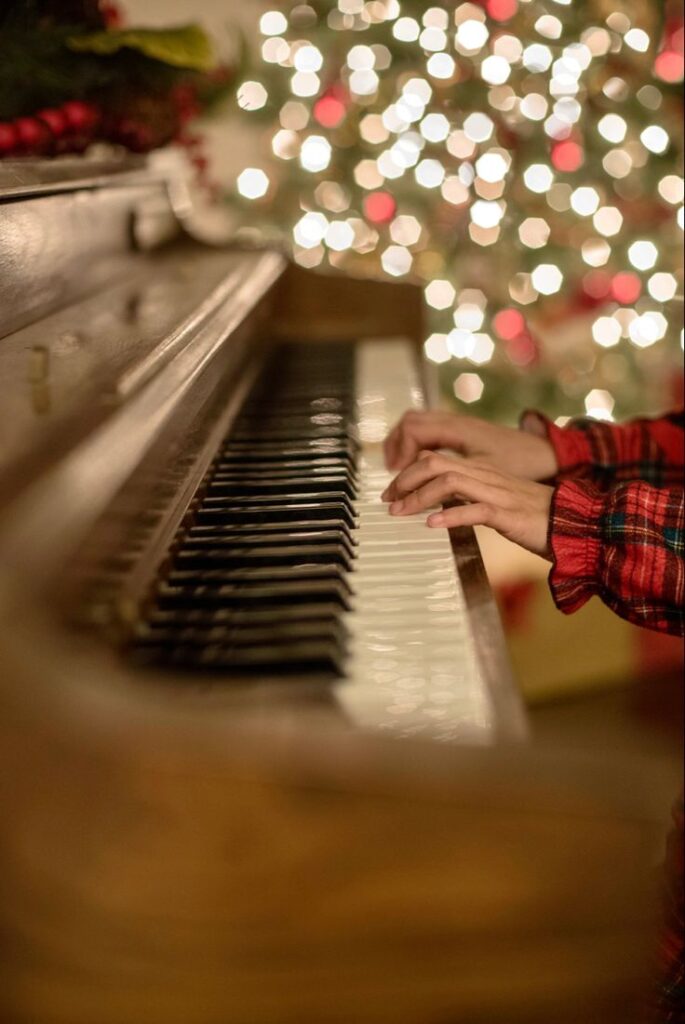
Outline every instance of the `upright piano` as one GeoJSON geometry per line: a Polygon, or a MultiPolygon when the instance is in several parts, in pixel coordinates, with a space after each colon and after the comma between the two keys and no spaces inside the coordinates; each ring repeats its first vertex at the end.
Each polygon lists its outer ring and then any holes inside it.
{"type": "Polygon", "coordinates": [[[382,438],[402,412],[434,401],[434,385],[421,359],[422,295],[417,286],[305,272],[276,251],[203,243],[182,178],[129,159],[0,163],[0,771],[2,789],[1,1018],[19,1024],[303,1024],[307,1022],[458,1022],[579,1021],[578,1006],[600,1006],[603,1021],[631,1019],[644,939],[644,821],[621,781],[574,763],[571,769],[526,744],[526,717],[508,665],[502,630],[472,530],[428,531],[421,518],[391,519],[379,496],[389,480],[382,458],[382,438]]]}

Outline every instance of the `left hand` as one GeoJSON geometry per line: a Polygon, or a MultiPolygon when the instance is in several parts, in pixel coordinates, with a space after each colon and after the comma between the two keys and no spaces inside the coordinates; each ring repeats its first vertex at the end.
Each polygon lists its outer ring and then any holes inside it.
{"type": "Polygon", "coordinates": [[[389,510],[392,515],[415,514],[456,498],[469,503],[429,514],[426,524],[431,527],[448,527],[485,525],[493,528],[508,539],[536,554],[551,560],[548,537],[553,487],[511,476],[486,464],[425,451],[393,480],[382,496],[384,500],[392,502],[389,510]]]}

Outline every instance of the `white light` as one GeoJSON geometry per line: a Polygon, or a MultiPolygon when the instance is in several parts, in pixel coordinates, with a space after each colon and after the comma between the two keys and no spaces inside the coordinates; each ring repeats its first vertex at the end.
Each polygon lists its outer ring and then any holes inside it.
{"type": "Polygon", "coordinates": [[[530,120],[536,121],[540,121],[544,119],[548,110],[548,103],[545,97],[538,93],[530,93],[521,100],[520,106],[520,110],[523,115],[530,120]]]}
{"type": "Polygon", "coordinates": [[[424,344],[424,351],[427,358],[434,363],[441,363],[448,362],[451,357],[450,353],[447,347],[447,338],[445,334],[439,333],[434,333],[427,338],[424,344]]]}
{"type": "Polygon", "coordinates": [[[417,21],[409,17],[401,17],[394,23],[392,33],[397,40],[404,42],[414,42],[419,38],[420,32],[420,27],[417,21]]]}
{"type": "Polygon", "coordinates": [[[493,201],[478,200],[471,205],[470,214],[472,221],[480,227],[485,228],[492,228],[497,226],[500,222],[503,216],[504,211],[500,203],[493,201]]]}
{"type": "Polygon", "coordinates": [[[424,50],[431,51],[439,51],[444,50],[447,45],[447,35],[442,29],[435,27],[427,27],[420,35],[419,41],[424,50]]]}
{"type": "Polygon", "coordinates": [[[581,187],[576,189],[572,192],[570,201],[572,209],[581,216],[590,216],[596,212],[599,206],[600,199],[599,195],[595,189],[590,187],[581,187]]]}
{"type": "Polygon", "coordinates": [[[323,56],[317,47],[308,44],[298,48],[293,59],[293,63],[296,69],[301,72],[316,72],[320,70],[323,65],[323,56]]]}
{"type": "Polygon", "coordinates": [[[491,360],[495,350],[495,346],[490,336],[485,333],[478,333],[474,335],[474,341],[471,353],[469,356],[470,361],[478,365],[482,365],[487,363],[491,360]]]}
{"type": "Polygon", "coordinates": [[[624,139],[627,131],[627,123],[623,118],[616,114],[607,114],[598,122],[598,130],[604,139],[613,144],[621,143],[624,139]]]}
{"type": "Polygon", "coordinates": [[[402,177],[406,168],[404,162],[400,163],[397,158],[398,154],[394,149],[384,151],[379,157],[376,163],[378,171],[383,177],[392,180],[402,177]]]}
{"type": "Polygon", "coordinates": [[[652,242],[645,240],[640,240],[633,243],[628,250],[628,257],[631,263],[636,269],[644,271],[651,269],[656,263],[658,256],[658,251],[656,247],[652,242]]]}
{"type": "Polygon", "coordinates": [[[455,358],[468,358],[473,350],[474,340],[472,332],[464,329],[453,329],[447,336],[447,345],[450,352],[455,358]]]}
{"type": "Polygon", "coordinates": [[[270,11],[261,16],[260,23],[260,30],[263,35],[274,36],[280,35],[286,31],[289,23],[281,11],[270,11]]]}
{"type": "Polygon", "coordinates": [[[530,71],[536,73],[547,71],[551,65],[553,60],[553,56],[551,51],[546,45],[540,44],[533,44],[525,48],[523,55],[523,62],[525,67],[530,71]]]}
{"type": "Polygon", "coordinates": [[[397,277],[405,275],[410,271],[413,260],[411,253],[405,247],[396,245],[391,245],[382,253],[381,260],[383,268],[389,275],[397,277]]]}
{"type": "Polygon", "coordinates": [[[677,288],[677,279],[670,273],[659,272],[650,277],[647,286],[650,295],[658,301],[663,302],[670,301],[675,295],[677,288]]]}
{"type": "Polygon", "coordinates": [[[607,237],[613,236],[619,233],[623,224],[623,216],[617,207],[602,207],[594,214],[593,221],[595,229],[601,234],[607,237]]]}
{"type": "Polygon", "coordinates": [[[245,110],[250,111],[262,109],[266,104],[268,100],[268,94],[266,89],[260,82],[252,81],[248,81],[241,84],[237,93],[237,98],[239,106],[245,110]]]}
{"type": "Polygon", "coordinates": [[[608,242],[604,238],[591,237],[582,242],[581,253],[584,262],[593,267],[598,267],[606,265],[611,255],[611,248],[608,242]]]}
{"type": "Polygon", "coordinates": [[[575,123],[579,120],[582,113],[582,108],[580,104],[576,99],[569,97],[565,97],[556,101],[554,105],[554,115],[562,122],[570,125],[575,123]]]}
{"type": "Polygon", "coordinates": [[[519,236],[522,243],[529,248],[535,249],[544,247],[548,242],[550,234],[550,228],[547,222],[541,218],[528,218],[521,223],[518,230],[519,236]]]}
{"type": "Polygon", "coordinates": [[[426,68],[428,73],[434,78],[443,80],[451,78],[454,74],[457,67],[454,60],[449,54],[443,53],[436,53],[431,56],[427,62],[426,68]]]}
{"type": "Polygon", "coordinates": [[[646,32],[640,29],[632,28],[624,35],[624,40],[627,45],[638,52],[645,52],[649,49],[650,43],[650,39],[646,32]]]}
{"type": "Polygon", "coordinates": [[[388,131],[381,118],[378,114],[369,114],[364,117],[360,124],[360,134],[364,140],[373,144],[380,144],[386,141],[389,135],[388,131]]]}
{"type": "Polygon", "coordinates": [[[306,249],[313,248],[322,242],[326,234],[328,227],[328,220],[322,213],[316,212],[307,212],[297,223],[293,231],[294,236],[296,243],[306,249]]]}
{"type": "Polygon", "coordinates": [[[354,177],[357,184],[362,188],[368,190],[372,190],[381,186],[384,181],[384,177],[380,172],[375,161],[370,159],[360,161],[354,169],[354,177]]]}
{"type": "Polygon", "coordinates": [[[449,18],[447,12],[441,8],[436,7],[427,9],[423,16],[423,24],[427,27],[436,27],[445,30],[449,24],[449,18]]]}
{"type": "Polygon", "coordinates": [[[642,315],[633,319],[628,326],[628,331],[630,340],[637,348],[646,348],[656,343],[662,335],[660,332],[660,324],[648,315],[642,315]]]}
{"type": "Polygon", "coordinates": [[[684,183],[683,178],[676,175],[667,175],[659,181],[658,190],[661,197],[671,204],[675,205],[682,203],[685,193],[684,183]]]}
{"type": "Polygon", "coordinates": [[[272,149],[275,155],[281,159],[287,160],[292,159],[296,156],[299,148],[299,138],[296,132],[284,129],[280,129],[274,136],[272,140],[272,149]]]}
{"type": "Polygon", "coordinates": [[[595,419],[611,421],[613,418],[612,414],[615,402],[610,393],[602,389],[594,389],[588,393],[585,399],[585,407],[587,415],[595,419]]]}
{"type": "Polygon", "coordinates": [[[356,45],[348,52],[347,59],[347,65],[352,70],[372,70],[375,65],[375,56],[374,52],[369,46],[361,45],[356,45]]]}
{"type": "Polygon", "coordinates": [[[477,331],[482,327],[484,319],[484,311],[478,304],[470,302],[462,302],[455,311],[453,317],[456,328],[468,331],[477,331]]]}
{"type": "Polygon", "coordinates": [[[492,55],[483,60],[480,70],[482,78],[489,83],[495,85],[500,85],[506,82],[511,73],[511,66],[504,57],[492,55]]]}
{"type": "Polygon", "coordinates": [[[419,163],[414,172],[417,182],[425,188],[438,188],[442,183],[445,176],[445,170],[441,163],[434,159],[425,159],[419,163]]]}
{"type": "Polygon", "coordinates": [[[405,132],[391,148],[391,154],[393,159],[396,164],[405,169],[416,165],[424,144],[422,138],[418,133],[412,132],[405,132]]]}
{"type": "Polygon", "coordinates": [[[494,43],[493,51],[496,55],[501,56],[511,64],[515,63],[522,58],[523,47],[519,39],[511,35],[498,36],[494,43]]]}
{"type": "Polygon", "coordinates": [[[554,180],[554,176],[551,168],[543,164],[531,164],[524,172],[524,181],[528,189],[536,193],[543,193],[549,190],[554,180]]]}
{"type": "Polygon", "coordinates": [[[484,390],[484,385],[482,380],[478,374],[472,373],[462,373],[456,379],[453,385],[455,396],[463,402],[469,404],[476,402],[481,398],[484,390]]]}
{"type": "Polygon", "coordinates": [[[558,39],[562,33],[562,24],[559,19],[551,15],[542,15],[535,23],[535,28],[538,33],[546,38],[553,39],[558,39]]]}
{"type": "Polygon", "coordinates": [[[379,79],[374,70],[356,70],[350,75],[349,82],[350,90],[354,95],[363,96],[371,96],[376,93],[379,85],[379,79]]]}
{"type": "Polygon", "coordinates": [[[261,52],[263,60],[267,63],[278,64],[284,64],[289,60],[290,52],[290,46],[283,38],[275,37],[271,37],[266,39],[262,46],[261,52]]]}
{"type": "Polygon", "coordinates": [[[455,42],[461,49],[467,52],[476,52],[482,48],[488,40],[489,34],[488,30],[483,22],[473,19],[468,19],[459,25],[456,33],[455,42]]]}
{"type": "Polygon", "coordinates": [[[313,173],[319,172],[327,168],[330,163],[332,150],[330,144],[327,139],[322,136],[312,135],[303,142],[300,153],[300,162],[303,169],[313,173]]]}
{"type": "Polygon", "coordinates": [[[408,96],[415,97],[419,104],[423,106],[427,105],[430,101],[432,97],[433,91],[430,85],[425,79],[416,77],[409,80],[403,87],[402,92],[403,96],[408,96]]]}
{"type": "Polygon", "coordinates": [[[469,197],[469,193],[468,189],[461,181],[458,176],[453,175],[446,178],[441,187],[441,194],[446,201],[457,206],[462,205],[468,201],[469,197]]]}
{"type": "Polygon", "coordinates": [[[319,92],[321,84],[320,80],[317,74],[312,72],[301,72],[297,71],[293,76],[291,80],[290,87],[294,95],[304,98],[314,96],[319,92]]]}
{"type": "Polygon", "coordinates": [[[421,134],[427,141],[436,143],[443,141],[448,137],[450,130],[450,124],[447,118],[441,113],[430,113],[422,121],[420,125],[420,130],[421,134]]]}
{"type": "Polygon", "coordinates": [[[492,135],[494,128],[494,124],[491,118],[487,114],[477,112],[469,115],[464,122],[463,129],[466,136],[473,142],[480,143],[488,140],[492,135]]]}
{"type": "Polygon", "coordinates": [[[484,181],[490,183],[495,183],[503,180],[507,172],[508,168],[507,162],[500,153],[492,152],[483,155],[476,161],[476,174],[484,181]]]}
{"type": "Polygon", "coordinates": [[[621,326],[617,320],[612,317],[604,316],[598,318],[594,323],[592,327],[592,333],[594,341],[600,346],[604,348],[613,347],[620,343],[621,333],[621,326]]]}
{"type": "Polygon", "coordinates": [[[532,283],[535,289],[541,294],[546,295],[550,295],[559,291],[563,282],[563,274],[557,266],[552,264],[541,264],[536,267],[531,276],[532,283]]]}
{"type": "Polygon", "coordinates": [[[416,217],[409,215],[400,215],[394,219],[390,227],[390,235],[393,241],[400,245],[409,246],[416,244],[419,240],[422,229],[420,224],[416,217]]]}
{"type": "Polygon", "coordinates": [[[640,138],[644,146],[651,152],[656,154],[660,154],[666,151],[669,145],[670,140],[668,135],[662,127],[655,125],[650,125],[641,132],[640,138]]]}
{"type": "Polygon", "coordinates": [[[335,251],[344,251],[352,247],[354,240],[354,231],[350,224],[345,221],[334,221],[330,225],[326,233],[325,240],[326,245],[331,249],[335,251]]]}
{"type": "Polygon", "coordinates": [[[269,186],[269,178],[263,170],[256,168],[245,168],[237,178],[237,184],[238,192],[245,198],[252,200],[258,199],[264,196],[268,190],[269,186]]]}
{"type": "Polygon", "coordinates": [[[439,310],[443,310],[449,307],[453,304],[456,295],[455,290],[451,283],[446,280],[437,279],[430,282],[425,289],[425,293],[426,302],[433,308],[439,310]]]}

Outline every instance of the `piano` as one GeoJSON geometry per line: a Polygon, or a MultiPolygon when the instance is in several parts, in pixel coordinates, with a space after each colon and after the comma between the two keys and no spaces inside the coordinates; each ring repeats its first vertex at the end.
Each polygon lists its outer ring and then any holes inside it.
{"type": "Polygon", "coordinates": [[[275,250],[206,243],[180,175],[131,157],[0,164],[0,609],[3,937],[2,1019],[20,1024],[271,1024],[331,1021],[495,1021],[579,1020],[573,990],[625,1021],[642,978],[644,820],[610,771],[600,785],[581,764],[567,770],[528,746],[525,713],[509,666],[501,627],[473,530],[429,531],[421,518],[392,519],[378,497],[390,479],[381,458],[383,437],[402,412],[435,401],[435,383],[421,359],[422,301],[417,286],[306,272],[275,250]],[[581,896],[571,884],[581,850],[588,854],[581,896]],[[493,933],[508,952],[491,980],[493,933]],[[580,836],[566,820],[580,814],[587,825],[580,836]],[[543,979],[528,970],[533,948],[543,979]],[[512,993],[524,975],[526,999],[512,993]]]}

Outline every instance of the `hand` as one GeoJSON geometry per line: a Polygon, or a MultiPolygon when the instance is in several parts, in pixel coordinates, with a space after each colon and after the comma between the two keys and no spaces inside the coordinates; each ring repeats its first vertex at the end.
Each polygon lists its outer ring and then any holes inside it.
{"type": "Polygon", "coordinates": [[[551,560],[548,538],[551,503],[553,488],[539,483],[521,480],[485,464],[424,451],[417,460],[400,472],[383,494],[382,499],[392,501],[389,511],[394,515],[415,514],[454,499],[460,499],[469,503],[432,513],[426,521],[429,527],[448,527],[486,525],[535,554],[551,560]]]}
{"type": "Polygon", "coordinates": [[[531,480],[549,479],[556,474],[558,467],[554,450],[547,438],[517,430],[492,424],[477,418],[446,413],[410,411],[406,413],[391,431],[385,441],[384,448],[387,467],[392,470],[401,470],[413,463],[422,449],[450,448],[468,458],[486,462],[512,475],[531,480]]]}

